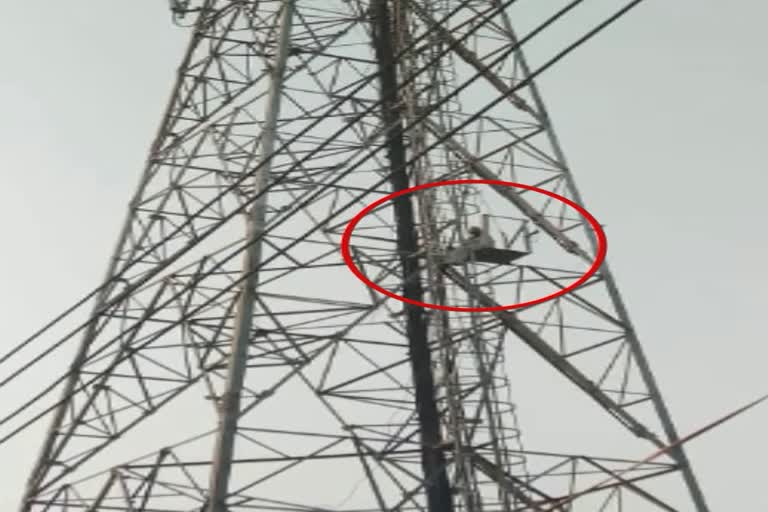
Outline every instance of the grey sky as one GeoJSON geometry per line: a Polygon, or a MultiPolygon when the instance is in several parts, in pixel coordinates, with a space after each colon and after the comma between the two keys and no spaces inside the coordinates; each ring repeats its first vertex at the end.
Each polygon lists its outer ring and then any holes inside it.
{"type": "MultiPolygon", "coordinates": [[[[728,4],[711,0],[650,1],[542,77],[541,87],[588,207],[608,227],[609,259],[680,431],[685,433],[765,391],[764,288],[768,283],[768,236],[762,225],[768,214],[764,193],[768,181],[762,156],[768,115],[765,20],[768,7],[756,0],[728,4]]],[[[99,282],[167,96],[187,33],[170,25],[164,1],[120,2],[116,1],[28,2],[5,0],[0,21],[0,61],[4,63],[0,87],[0,227],[4,241],[0,259],[0,316],[3,352],[99,282]]],[[[690,453],[713,510],[759,510],[766,506],[761,459],[768,456],[762,434],[768,425],[768,409],[763,407],[690,445],[690,453]]],[[[0,473],[0,505],[15,505],[25,475],[4,463],[0,473]]],[[[32,457],[41,437],[32,433],[20,442],[0,449],[3,461],[32,457]]]]}

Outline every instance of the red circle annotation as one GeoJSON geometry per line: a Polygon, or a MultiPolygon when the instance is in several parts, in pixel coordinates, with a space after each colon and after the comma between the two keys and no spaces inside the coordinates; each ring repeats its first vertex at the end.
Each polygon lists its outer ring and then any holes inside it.
{"type": "Polygon", "coordinates": [[[380,293],[400,301],[430,309],[463,312],[483,312],[512,310],[545,302],[573,291],[595,274],[604,261],[607,251],[607,240],[603,229],[594,217],[584,208],[578,204],[553,192],[532,186],[523,184],[498,180],[468,179],[466,180],[452,180],[428,183],[401,190],[387,195],[371,203],[362,210],[348,223],[342,236],[341,250],[344,261],[354,275],[365,284],[380,293]],[[597,248],[595,258],[585,273],[578,279],[566,287],[540,298],[514,304],[474,308],[425,303],[404,297],[387,290],[368,279],[355,264],[352,258],[350,248],[350,242],[353,230],[363,217],[382,204],[397,197],[417,191],[441,186],[462,185],[479,184],[514,187],[540,193],[562,202],[571,207],[586,219],[596,236],[597,248]]]}

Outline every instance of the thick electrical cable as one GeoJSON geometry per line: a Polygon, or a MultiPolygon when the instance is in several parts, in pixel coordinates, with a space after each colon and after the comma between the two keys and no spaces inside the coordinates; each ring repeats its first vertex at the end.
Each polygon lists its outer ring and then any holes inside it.
{"type": "MultiPolygon", "coordinates": [[[[287,176],[289,172],[308,160],[327,145],[334,139],[351,127],[353,124],[349,123],[330,136],[321,144],[299,161],[292,166],[290,170],[285,172],[283,176],[287,176]]],[[[249,204],[259,198],[261,194],[257,194],[242,205],[234,210],[205,233],[196,237],[195,243],[198,243],[207,237],[221,225],[248,207],[249,204]]],[[[261,166],[257,166],[254,170],[244,175],[236,182],[190,217],[193,218],[205,212],[209,206],[217,201],[229,191],[239,185],[241,181],[253,175],[261,166]]],[[[355,93],[367,86],[369,82],[377,77],[377,74],[372,74],[364,79],[361,84],[330,108],[326,114],[326,116],[355,93]]],[[[325,223],[342,211],[347,209],[359,201],[359,198],[364,196],[373,191],[389,179],[386,177],[364,191],[364,193],[357,197],[343,208],[331,215],[326,219],[325,223]]],[[[294,207],[293,211],[284,216],[283,220],[277,222],[265,231],[265,235],[277,226],[283,223],[295,213],[305,206],[311,203],[322,191],[314,193],[314,196],[294,207]]],[[[368,156],[353,166],[351,166],[342,173],[336,176],[332,182],[337,182],[349,174],[381,150],[381,148],[377,148],[370,152],[368,156]]],[[[304,234],[291,244],[280,251],[264,262],[265,265],[275,258],[280,256],[288,249],[296,245],[299,241],[324,225],[324,222],[319,224],[304,234]]],[[[133,285],[130,289],[123,292],[102,309],[102,312],[113,306],[118,304],[118,300],[121,300],[143,284],[148,279],[145,279],[140,282],[133,285]]],[[[424,66],[416,73],[412,76],[402,85],[405,85],[416,78],[423,71],[429,69],[432,64],[446,54],[450,53],[451,47],[449,46],[446,50],[424,66]]],[[[245,245],[220,262],[213,268],[205,274],[201,274],[200,277],[204,277],[216,271],[225,263],[239,254],[248,247],[245,245]]],[[[267,161],[293,142],[293,141],[320,121],[318,120],[282,146],[271,155],[263,160],[267,161]]],[[[62,376],[52,385],[47,388],[45,392],[40,394],[31,401],[34,402],[52,389],[70,374],[74,370],[71,369],[62,376]]],[[[205,302],[201,307],[205,306],[238,284],[241,279],[235,281],[221,291],[211,299],[205,302]]],[[[97,318],[99,316],[95,315],[69,334],[67,335],[67,339],[69,339],[97,318]]],[[[379,107],[379,103],[375,102],[369,107],[357,116],[357,119],[362,118],[370,112],[379,107]]],[[[0,425],[5,423],[19,412],[28,407],[32,403],[28,403],[15,411],[11,415],[0,420],[0,425]]],[[[112,340],[113,342],[126,333],[131,331],[140,326],[142,324],[134,324],[134,326],[126,329],[119,334],[112,340]]],[[[168,240],[174,236],[185,227],[190,221],[183,223],[173,232],[166,237],[168,240]]],[[[191,286],[188,284],[178,293],[164,304],[165,305],[171,302],[183,294],[185,289],[191,286]]],[[[55,344],[42,354],[46,355],[59,346],[65,340],[61,340],[55,344]]],[[[7,384],[12,378],[17,376],[21,372],[17,371],[12,376],[7,378],[0,382],[0,386],[7,384]]],[[[500,9],[505,8],[518,0],[509,0],[497,9],[491,10],[494,12],[500,9]]],[[[478,24],[464,36],[469,37],[475,30],[479,29],[482,25],[478,24]]],[[[109,346],[105,345],[95,353],[91,354],[91,359],[109,346]]],[[[279,178],[268,187],[275,186],[281,182],[283,178],[279,178]]],[[[155,245],[143,253],[145,255],[150,253],[155,249],[155,245]]],[[[460,8],[458,8],[444,18],[445,19],[459,11],[460,8]]],[[[6,441],[8,437],[0,438],[0,444],[6,441]]],[[[110,283],[116,281],[122,273],[110,281],[110,283]]],[[[420,39],[416,39],[411,46],[416,45],[420,39]]],[[[36,362],[42,356],[38,356],[32,363],[36,362]]],[[[471,20],[462,24],[469,24],[475,20],[471,20]]],[[[481,75],[477,74],[472,80],[476,79],[481,75]]],[[[573,3],[579,3],[584,0],[577,0],[573,3]]],[[[427,37],[430,33],[426,33],[423,37],[427,37]]],[[[22,370],[26,370],[31,364],[22,370]]],[[[158,309],[164,307],[159,305],[158,309]]],[[[166,331],[163,331],[159,334],[161,335],[166,331]]],[[[87,387],[87,383],[82,386],[87,387]]],[[[50,410],[42,414],[47,414],[50,410]]],[[[262,193],[266,193],[267,189],[262,193]]],[[[174,260],[177,258],[169,258],[174,260]]]]}
{"type": "MultiPolygon", "coordinates": [[[[527,86],[530,82],[563,58],[572,51],[583,44],[589,39],[620,17],[630,9],[641,2],[643,0],[634,0],[632,3],[615,14],[559,53],[542,66],[530,74],[526,80],[522,81],[510,90],[510,93],[515,92],[527,86]]],[[[585,0],[575,0],[567,6],[519,41],[508,50],[495,59],[492,63],[488,64],[484,69],[489,69],[512,53],[519,50],[519,48],[553,22],[558,19],[566,12],[585,0]]],[[[331,219],[358,202],[360,198],[374,191],[389,179],[385,177],[383,179],[366,189],[365,193],[361,194],[348,204],[328,216],[324,222],[320,223],[302,236],[305,237],[318,229],[331,219]]],[[[494,101],[487,105],[479,112],[470,117],[463,123],[446,134],[445,138],[450,137],[467,125],[505,99],[506,95],[501,95],[494,101]]],[[[440,107],[442,103],[446,102],[476,79],[482,76],[483,70],[477,74],[439,102],[432,106],[429,112],[425,113],[422,117],[426,117],[430,112],[440,107]]],[[[238,280],[235,281],[211,298],[185,317],[191,316],[196,312],[212,302],[228,291],[235,287],[243,279],[248,276],[244,276],[238,280]]],[[[286,251],[298,243],[301,239],[297,237],[297,240],[282,249],[268,260],[264,264],[281,255],[286,251]]],[[[7,436],[0,438],[0,445],[31,424],[27,423],[7,436]]],[[[365,160],[361,161],[353,167],[345,171],[344,176],[372,156],[382,149],[378,148],[369,153],[365,160]]],[[[224,260],[216,267],[212,269],[209,273],[213,272],[226,262],[240,253],[246,247],[242,247],[237,251],[224,260]]],[[[36,421],[62,403],[64,403],[64,399],[38,415],[32,422],[36,421]]],[[[439,139],[421,153],[425,153],[443,141],[439,139]]],[[[174,326],[170,326],[165,329],[153,337],[153,339],[162,335],[174,326]]],[[[115,339],[139,326],[139,324],[127,329],[120,334],[115,339]]],[[[299,205],[296,210],[300,209],[310,203],[312,198],[299,205]]],[[[28,408],[29,404],[12,413],[12,416],[16,416],[22,409],[28,408]]],[[[90,384],[89,383],[83,384],[79,390],[72,393],[73,395],[85,388],[90,384]]],[[[184,292],[182,291],[167,301],[170,302],[174,300],[184,292]]],[[[12,417],[7,417],[0,420],[0,425],[5,423],[12,417]]],[[[108,346],[106,345],[101,349],[92,355],[92,357],[104,350],[108,346]]],[[[419,154],[412,158],[409,163],[423,155],[419,154]]],[[[60,382],[70,373],[68,372],[57,381],[60,382]]],[[[405,128],[406,130],[418,122],[418,118],[415,122],[405,128]]],[[[312,156],[312,153],[299,162],[300,163],[312,156]]],[[[101,376],[95,376],[92,381],[97,380],[101,376]]],[[[152,339],[144,343],[146,344],[151,343],[152,339]]],[[[347,125],[343,130],[348,129],[347,125]]],[[[366,115],[366,111],[361,115],[366,115]]],[[[377,104],[370,107],[374,108],[377,104]]],[[[274,229],[273,225],[270,229],[274,229]]]]}
{"type": "MultiPolygon", "coordinates": [[[[241,186],[243,182],[254,175],[261,167],[262,163],[249,172],[243,174],[202,207],[188,217],[174,230],[159,240],[108,280],[94,289],[0,358],[0,365],[37,339],[55,325],[109,286],[118,282],[135,264],[180,233],[196,219],[205,213],[211,206],[241,186]]],[[[204,234],[195,238],[194,242],[180,250],[157,266],[151,275],[146,275],[139,283],[132,283],[130,287],[111,299],[109,304],[103,306],[102,311],[107,310],[109,306],[116,305],[165,267],[196,246],[231,218],[245,210],[249,204],[260,197],[261,193],[256,195],[217,223],[214,227],[204,234]]],[[[376,79],[377,73],[364,78],[351,92],[340,99],[315,121],[300,131],[270,155],[264,158],[264,162],[268,161],[317,125],[322,122],[324,116],[330,115],[339,106],[376,79]]],[[[36,363],[59,347],[63,341],[67,341],[101,315],[96,313],[60,340],[32,359],[30,365],[36,363]]],[[[264,188],[263,194],[287,179],[291,171],[318,152],[313,151],[264,188]]],[[[402,53],[409,50],[431,35],[429,31],[413,41],[402,53]]],[[[1,387],[27,369],[26,364],[21,371],[15,372],[0,383],[1,387]]],[[[379,106],[377,102],[356,117],[355,122],[379,106]]],[[[441,19],[441,23],[446,21],[461,10],[460,6],[441,19]]],[[[337,136],[352,127],[355,123],[349,123],[333,136],[337,136]]],[[[492,9],[492,13],[513,3],[518,0],[509,0],[500,7],[492,9]]],[[[437,60],[451,51],[449,47],[432,61],[437,60]]],[[[471,23],[477,20],[469,20],[459,24],[458,28],[471,23]]],[[[474,33],[479,26],[468,32],[462,40],[474,33]]],[[[419,72],[429,69],[427,64],[419,72]]]]}
{"type": "MultiPolygon", "coordinates": [[[[514,89],[518,90],[526,85],[534,78],[544,72],[570,52],[585,42],[640,2],[642,0],[637,0],[628,6],[605,22],[571,45],[529,76],[527,80],[517,85],[514,89]]],[[[485,112],[506,98],[502,96],[487,106],[482,111],[471,118],[473,119],[485,112]]],[[[358,198],[328,217],[328,221],[340,212],[345,210],[358,201],[358,199],[366,194],[361,194],[358,198]]],[[[383,183],[381,182],[368,189],[368,194],[383,183]]],[[[462,127],[452,130],[453,134],[462,127]]],[[[463,126],[472,121],[469,120],[462,125],[463,126]]],[[[374,150],[369,156],[376,153],[374,150]]],[[[293,245],[299,241],[297,240],[293,245]]]]}

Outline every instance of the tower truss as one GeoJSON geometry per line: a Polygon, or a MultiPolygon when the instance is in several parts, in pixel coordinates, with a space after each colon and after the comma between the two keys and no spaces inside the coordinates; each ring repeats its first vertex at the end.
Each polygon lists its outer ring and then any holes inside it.
{"type": "MultiPolygon", "coordinates": [[[[348,270],[340,250],[345,228],[358,211],[382,196],[417,185],[452,180],[500,180],[534,186],[583,205],[534,79],[553,61],[531,68],[522,52],[584,3],[576,1],[545,7],[530,0],[208,0],[173,3],[176,16],[191,29],[190,42],[102,286],[94,292],[93,309],[73,331],[51,325],[46,354],[77,342],[73,362],[32,400],[0,419],[2,442],[42,418],[51,424],[30,472],[22,511],[380,511],[476,512],[708,510],[682,446],[669,448],[666,458],[642,463],[642,457],[679,439],[610,271],[605,264],[576,290],[548,301],[508,311],[455,311],[414,306],[369,289],[348,270]],[[586,454],[575,441],[571,452],[524,446],[514,397],[535,392],[512,383],[515,353],[509,347],[528,350],[557,381],[585,398],[580,404],[611,420],[621,440],[586,454]],[[531,28],[518,36],[512,28],[518,18],[531,28]]],[[[585,273],[599,250],[593,227],[577,211],[549,196],[515,188],[468,182],[425,189],[394,198],[361,219],[351,236],[350,251],[357,269],[379,286],[406,299],[458,308],[485,308],[533,300],[564,288],[585,273]],[[462,244],[470,226],[482,226],[515,261],[468,260],[446,266],[447,247],[462,244]]]]}

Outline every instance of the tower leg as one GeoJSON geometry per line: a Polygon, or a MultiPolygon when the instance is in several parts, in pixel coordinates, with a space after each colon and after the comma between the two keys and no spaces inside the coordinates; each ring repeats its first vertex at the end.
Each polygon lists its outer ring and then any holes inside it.
{"type": "MultiPolygon", "coordinates": [[[[680,465],[683,478],[698,512],[709,512],[709,508],[684,448],[676,443],[680,438],[670,414],[630,319],[626,308],[608,264],[604,263],[600,272],[615,308],[627,330],[627,339],[641,375],[650,393],[651,399],[669,443],[676,445],[670,454],[680,465]]],[[[554,130],[545,105],[535,81],[531,81],[529,89],[537,111],[542,116],[541,120],[546,129],[546,134],[557,160],[561,163],[564,169],[569,170],[566,158],[558,137],[554,130]]],[[[569,190],[578,204],[584,205],[571,173],[567,170],[565,177],[569,190]]],[[[526,77],[532,75],[523,51],[519,50],[516,55],[523,73],[526,77]]],[[[504,26],[509,35],[516,39],[509,17],[504,16],[504,26]]],[[[595,248],[597,243],[593,231],[587,229],[587,235],[595,248]]],[[[493,0],[496,5],[500,0],[493,0]]]]}
{"type": "Polygon", "coordinates": [[[279,114],[283,81],[290,48],[290,39],[294,8],[294,0],[286,0],[283,4],[277,47],[265,115],[265,122],[262,134],[260,170],[255,174],[254,192],[258,196],[247,218],[247,248],[244,255],[242,282],[235,315],[235,326],[228,365],[226,386],[219,402],[219,429],[214,451],[209,491],[208,512],[225,512],[229,479],[231,474],[236,432],[240,411],[241,393],[245,376],[248,347],[252,326],[258,275],[257,270],[261,260],[261,239],[266,221],[267,201],[267,188],[276,134],[276,125],[279,114]]]}

